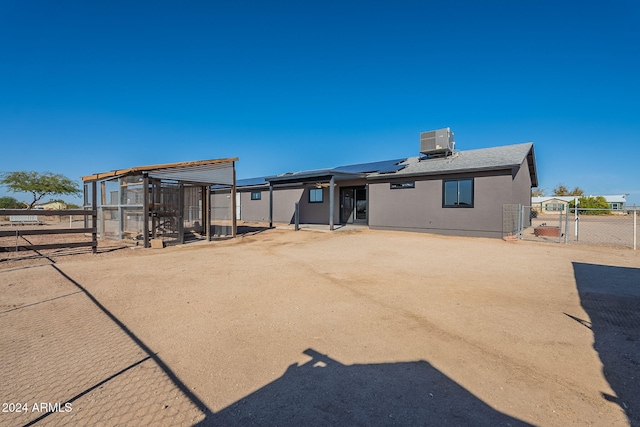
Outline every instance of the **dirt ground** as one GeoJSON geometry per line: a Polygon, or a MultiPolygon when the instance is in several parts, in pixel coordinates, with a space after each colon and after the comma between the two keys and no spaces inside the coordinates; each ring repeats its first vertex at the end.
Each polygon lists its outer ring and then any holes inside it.
{"type": "Polygon", "coordinates": [[[640,425],[640,252],[624,249],[436,236],[426,234],[361,230],[330,233],[273,229],[225,241],[197,243],[161,249],[123,249],[90,254],[0,262],[0,426],[25,425],[474,425],[611,426],[640,425]]]}

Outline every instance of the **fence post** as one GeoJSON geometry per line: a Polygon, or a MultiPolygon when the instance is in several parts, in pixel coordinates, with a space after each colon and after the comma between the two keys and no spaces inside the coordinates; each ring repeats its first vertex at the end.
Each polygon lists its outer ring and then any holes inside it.
{"type": "Polygon", "coordinates": [[[565,226],[564,239],[564,243],[567,244],[568,242],[568,234],[569,216],[569,208],[567,204],[567,210],[565,213],[565,226]]]}
{"type": "MultiPolygon", "coordinates": [[[[92,181],[92,210],[91,214],[92,218],[91,222],[92,224],[92,253],[95,254],[97,253],[97,181],[92,181]]],[[[102,218],[104,224],[104,214],[102,218]]],[[[104,238],[104,233],[102,235],[104,238]]]]}
{"type": "Polygon", "coordinates": [[[299,229],[299,202],[296,202],[295,205],[294,217],[295,225],[295,231],[298,231],[299,229]]]}
{"type": "Polygon", "coordinates": [[[637,209],[638,208],[634,209],[634,229],[633,234],[634,232],[633,243],[633,249],[636,250],[637,246],[637,209]]]}
{"type": "Polygon", "coordinates": [[[579,231],[579,221],[578,208],[579,204],[578,198],[574,199],[574,205],[575,229],[575,237],[576,241],[578,241],[579,231]]]}
{"type": "Polygon", "coordinates": [[[518,210],[517,229],[517,233],[518,239],[522,239],[522,212],[523,208],[522,204],[518,204],[518,210]]]}

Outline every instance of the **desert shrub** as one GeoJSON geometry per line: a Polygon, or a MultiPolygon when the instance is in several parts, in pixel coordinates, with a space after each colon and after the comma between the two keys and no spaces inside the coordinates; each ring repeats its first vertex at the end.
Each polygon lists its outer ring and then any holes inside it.
{"type": "MultiPolygon", "coordinates": [[[[603,196],[599,196],[595,197],[580,197],[578,205],[579,209],[587,209],[589,210],[580,211],[580,214],[589,215],[605,215],[610,213],[610,208],[609,204],[603,196]]],[[[573,208],[575,207],[575,203],[570,201],[570,207],[573,208]]]]}

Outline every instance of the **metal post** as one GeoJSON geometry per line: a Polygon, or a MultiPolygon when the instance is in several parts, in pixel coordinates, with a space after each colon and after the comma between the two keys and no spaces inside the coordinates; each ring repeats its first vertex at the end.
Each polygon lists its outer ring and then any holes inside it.
{"type": "Polygon", "coordinates": [[[235,162],[233,162],[233,184],[231,192],[232,215],[232,237],[236,237],[237,232],[236,203],[236,177],[235,162]]]}
{"type": "Polygon", "coordinates": [[[125,218],[123,206],[123,178],[118,178],[118,191],[117,195],[118,197],[118,215],[119,219],[118,226],[118,235],[121,240],[124,236],[124,222],[125,218]]]}
{"type": "Polygon", "coordinates": [[[295,231],[298,231],[299,229],[299,202],[296,202],[295,205],[294,215],[295,231]]]}
{"type": "Polygon", "coordinates": [[[205,192],[205,200],[203,200],[203,204],[207,206],[206,207],[205,214],[203,220],[203,225],[205,228],[205,232],[207,241],[211,241],[211,187],[207,185],[205,192]]]}
{"type": "Polygon", "coordinates": [[[149,179],[148,174],[145,173],[143,176],[143,195],[142,199],[143,203],[143,239],[145,248],[150,248],[149,229],[149,203],[150,199],[149,194],[149,179]]]}
{"type": "Polygon", "coordinates": [[[178,242],[183,245],[184,241],[184,224],[183,220],[184,200],[184,184],[179,182],[178,189],[178,206],[177,219],[178,225],[177,223],[178,233],[178,242]]]}
{"type": "Polygon", "coordinates": [[[559,215],[559,228],[558,243],[560,243],[562,238],[562,225],[563,221],[564,207],[563,207],[559,215]]]}
{"type": "Polygon", "coordinates": [[[273,228],[273,186],[270,182],[269,185],[269,228],[273,228]]]}
{"type": "Polygon", "coordinates": [[[152,225],[151,228],[152,238],[156,239],[157,235],[157,219],[155,210],[156,208],[156,198],[160,199],[159,198],[159,190],[158,186],[157,181],[151,181],[151,221],[152,225]]]}
{"type": "Polygon", "coordinates": [[[567,210],[565,214],[565,226],[564,239],[564,243],[567,244],[568,242],[568,234],[569,216],[569,209],[567,204],[567,210]]]}
{"type": "Polygon", "coordinates": [[[369,184],[367,184],[365,185],[366,195],[366,221],[367,227],[369,224],[369,211],[370,213],[369,206],[369,184]]]}
{"type": "MultiPolygon", "coordinates": [[[[93,181],[92,186],[92,242],[93,244],[92,251],[95,255],[97,252],[97,181],[93,181]]],[[[104,221],[104,214],[103,216],[103,223],[104,221]]]]}
{"type": "Polygon", "coordinates": [[[634,230],[633,245],[633,249],[636,250],[637,246],[637,209],[638,208],[634,209],[634,230]]]}
{"type": "Polygon", "coordinates": [[[334,231],[334,192],[335,194],[334,186],[335,180],[334,176],[331,176],[330,182],[329,193],[329,225],[330,231],[334,231]]]}
{"type": "Polygon", "coordinates": [[[518,210],[517,229],[517,233],[518,239],[522,239],[522,209],[523,209],[521,204],[518,204],[518,210]]]}
{"type": "Polygon", "coordinates": [[[575,228],[574,232],[576,241],[578,241],[579,231],[579,219],[578,210],[579,202],[577,198],[575,198],[574,201],[574,207],[575,205],[574,212],[575,224],[574,228],[575,228]]]}

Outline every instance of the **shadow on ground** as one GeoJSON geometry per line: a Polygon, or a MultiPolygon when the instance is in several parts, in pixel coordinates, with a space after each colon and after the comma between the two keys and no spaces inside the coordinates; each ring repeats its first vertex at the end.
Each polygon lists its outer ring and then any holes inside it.
{"type": "Polygon", "coordinates": [[[281,377],[226,408],[206,418],[198,426],[220,425],[231,426],[264,425],[293,426],[308,425],[339,425],[362,426],[391,425],[530,425],[495,410],[425,361],[373,364],[345,365],[312,349],[303,352],[313,359],[301,365],[291,365],[281,377]]]}
{"type": "Polygon", "coordinates": [[[269,227],[263,226],[257,226],[239,225],[236,232],[238,236],[245,236],[254,235],[258,234],[267,230],[269,230],[269,227]]]}
{"type": "Polygon", "coordinates": [[[603,373],[617,396],[611,396],[602,392],[603,398],[616,403],[624,410],[632,427],[640,427],[640,269],[579,263],[573,263],[575,279],[583,308],[589,315],[591,322],[566,314],[594,332],[594,349],[597,351],[603,365],[603,373]]]}

